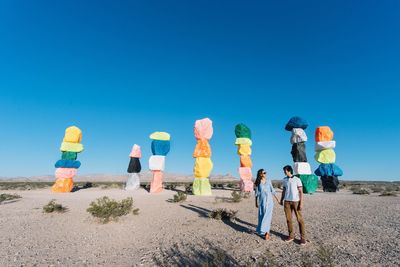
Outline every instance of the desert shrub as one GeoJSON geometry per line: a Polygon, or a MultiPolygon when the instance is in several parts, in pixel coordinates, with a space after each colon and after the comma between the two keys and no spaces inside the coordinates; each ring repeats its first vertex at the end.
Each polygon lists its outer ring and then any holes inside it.
{"type": "Polygon", "coordinates": [[[363,187],[359,186],[353,186],[349,189],[353,192],[353,194],[364,195],[368,195],[371,193],[368,190],[363,187]]]}
{"type": "Polygon", "coordinates": [[[389,191],[385,191],[383,192],[378,196],[392,196],[396,197],[397,195],[397,193],[395,192],[389,191]]]}
{"type": "Polygon", "coordinates": [[[363,188],[359,188],[361,189],[357,189],[353,191],[353,194],[364,195],[369,195],[370,193],[367,189],[363,188]]]}
{"type": "Polygon", "coordinates": [[[251,197],[251,193],[249,192],[243,192],[242,195],[243,198],[246,199],[250,198],[251,197]]]}
{"type": "Polygon", "coordinates": [[[385,189],[384,187],[375,185],[373,186],[371,186],[370,189],[373,193],[380,193],[384,191],[385,189]]]}
{"type": "Polygon", "coordinates": [[[317,257],[320,263],[320,266],[329,267],[333,267],[335,266],[334,261],[333,249],[326,248],[325,246],[321,245],[318,249],[316,253],[316,257],[317,257]]]}
{"type": "Polygon", "coordinates": [[[177,186],[176,184],[168,183],[166,183],[164,188],[168,190],[175,190],[177,186]]]}
{"type": "Polygon", "coordinates": [[[232,198],[231,196],[231,201],[236,203],[240,202],[244,199],[247,199],[251,197],[250,192],[243,192],[233,191],[231,194],[232,198]]]}
{"type": "Polygon", "coordinates": [[[124,187],[124,183],[118,182],[112,182],[108,183],[104,183],[101,185],[101,189],[123,189],[124,187]]]}
{"type": "Polygon", "coordinates": [[[19,195],[15,194],[0,194],[0,204],[5,201],[8,201],[23,198],[19,195]]]}
{"type": "Polygon", "coordinates": [[[232,183],[228,183],[227,186],[227,188],[235,188],[236,186],[236,185],[232,183]]]}
{"type": "Polygon", "coordinates": [[[192,193],[192,184],[187,184],[189,185],[185,185],[185,191],[187,194],[192,193]]]}
{"type": "Polygon", "coordinates": [[[232,201],[236,203],[243,201],[242,200],[242,193],[240,192],[234,191],[231,193],[232,199],[232,201]]]}
{"type": "Polygon", "coordinates": [[[187,194],[186,194],[183,192],[179,192],[173,196],[172,202],[178,203],[181,202],[185,201],[187,198],[187,194]]]}
{"type": "Polygon", "coordinates": [[[210,218],[218,220],[228,220],[230,221],[235,219],[236,217],[237,211],[232,210],[228,210],[224,208],[213,209],[208,215],[209,217],[210,218]]]}
{"type": "Polygon", "coordinates": [[[102,223],[106,223],[112,220],[118,220],[119,217],[129,214],[131,212],[138,215],[139,209],[133,209],[133,198],[129,197],[120,201],[118,201],[111,199],[106,196],[103,197],[98,199],[92,202],[87,210],[92,216],[98,218],[102,223]]]}
{"type": "Polygon", "coordinates": [[[46,188],[51,187],[53,183],[51,182],[0,182],[0,190],[30,190],[46,188]]]}
{"type": "Polygon", "coordinates": [[[267,250],[256,257],[240,257],[231,255],[230,251],[227,251],[215,245],[215,242],[205,241],[203,245],[191,243],[184,243],[174,244],[165,250],[161,249],[159,252],[154,254],[152,259],[154,263],[152,266],[158,266],[162,267],[167,266],[182,266],[205,267],[220,267],[247,266],[251,267],[266,266],[270,267],[279,266],[276,262],[276,256],[267,250]]]}
{"type": "Polygon", "coordinates": [[[51,200],[49,203],[44,206],[43,207],[43,212],[47,213],[51,213],[55,212],[62,213],[66,212],[68,209],[60,204],[55,202],[55,200],[51,200]]]}

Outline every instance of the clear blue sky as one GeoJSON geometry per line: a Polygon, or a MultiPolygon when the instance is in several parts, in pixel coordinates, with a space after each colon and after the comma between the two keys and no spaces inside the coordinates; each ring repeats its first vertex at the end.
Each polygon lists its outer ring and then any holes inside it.
{"type": "Polygon", "coordinates": [[[78,158],[83,163],[79,173],[126,173],[131,146],[136,142],[143,147],[142,163],[146,168],[150,150],[149,133],[159,130],[170,132],[173,138],[171,151],[167,158],[167,172],[191,173],[193,165],[192,153],[195,145],[193,126],[195,120],[209,116],[214,122],[214,136],[212,140],[214,174],[237,173],[239,160],[234,144],[234,125],[242,121],[253,130],[253,169],[266,168],[274,178],[282,178],[281,167],[291,162],[289,132],[284,131],[285,124],[291,116],[300,115],[309,121],[307,152],[314,170],[318,166],[314,159],[314,129],[320,125],[329,125],[335,132],[337,163],[345,172],[344,179],[380,179],[399,180],[397,168],[399,162],[400,110],[398,103],[400,95],[400,1],[124,1],[27,1],[5,0],[0,2],[0,119],[1,131],[0,176],[28,176],[54,173],[54,162],[60,158],[59,147],[66,127],[74,124],[83,130],[83,143],[86,149],[78,158]]]}

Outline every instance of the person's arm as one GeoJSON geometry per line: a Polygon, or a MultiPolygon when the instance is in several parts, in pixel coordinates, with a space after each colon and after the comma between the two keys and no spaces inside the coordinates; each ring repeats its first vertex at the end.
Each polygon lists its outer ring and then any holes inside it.
{"type": "Polygon", "coordinates": [[[256,187],[255,190],[255,205],[257,209],[259,205],[258,200],[258,187],[256,187]]]}
{"type": "Polygon", "coordinates": [[[280,205],[283,205],[283,202],[285,194],[286,189],[287,188],[283,187],[283,191],[282,192],[280,202],[279,200],[280,205]]]}
{"type": "Polygon", "coordinates": [[[270,180],[270,184],[271,192],[274,197],[278,203],[280,202],[277,196],[276,190],[274,188],[271,181],[270,180]]]}
{"type": "Polygon", "coordinates": [[[299,203],[298,209],[300,212],[303,208],[303,193],[302,186],[300,186],[299,188],[298,186],[300,200],[299,203]]]}

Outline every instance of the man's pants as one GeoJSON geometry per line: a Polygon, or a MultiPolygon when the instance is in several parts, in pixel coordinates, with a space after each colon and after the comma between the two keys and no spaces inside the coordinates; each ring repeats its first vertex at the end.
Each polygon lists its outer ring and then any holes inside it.
{"type": "Polygon", "coordinates": [[[299,225],[300,234],[302,239],[305,239],[305,229],[304,222],[301,211],[298,210],[299,202],[300,201],[284,201],[284,209],[286,217],[288,227],[289,235],[290,238],[294,238],[294,234],[292,222],[292,212],[294,211],[295,214],[299,225]]]}

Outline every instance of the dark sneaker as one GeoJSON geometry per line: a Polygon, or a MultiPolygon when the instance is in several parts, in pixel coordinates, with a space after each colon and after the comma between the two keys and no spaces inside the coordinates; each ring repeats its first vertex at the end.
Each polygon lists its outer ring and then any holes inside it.
{"type": "Polygon", "coordinates": [[[300,241],[300,245],[305,246],[307,242],[306,241],[305,239],[301,239],[300,241]]]}
{"type": "Polygon", "coordinates": [[[295,239],[291,237],[287,237],[284,241],[287,243],[291,242],[295,239]]]}

